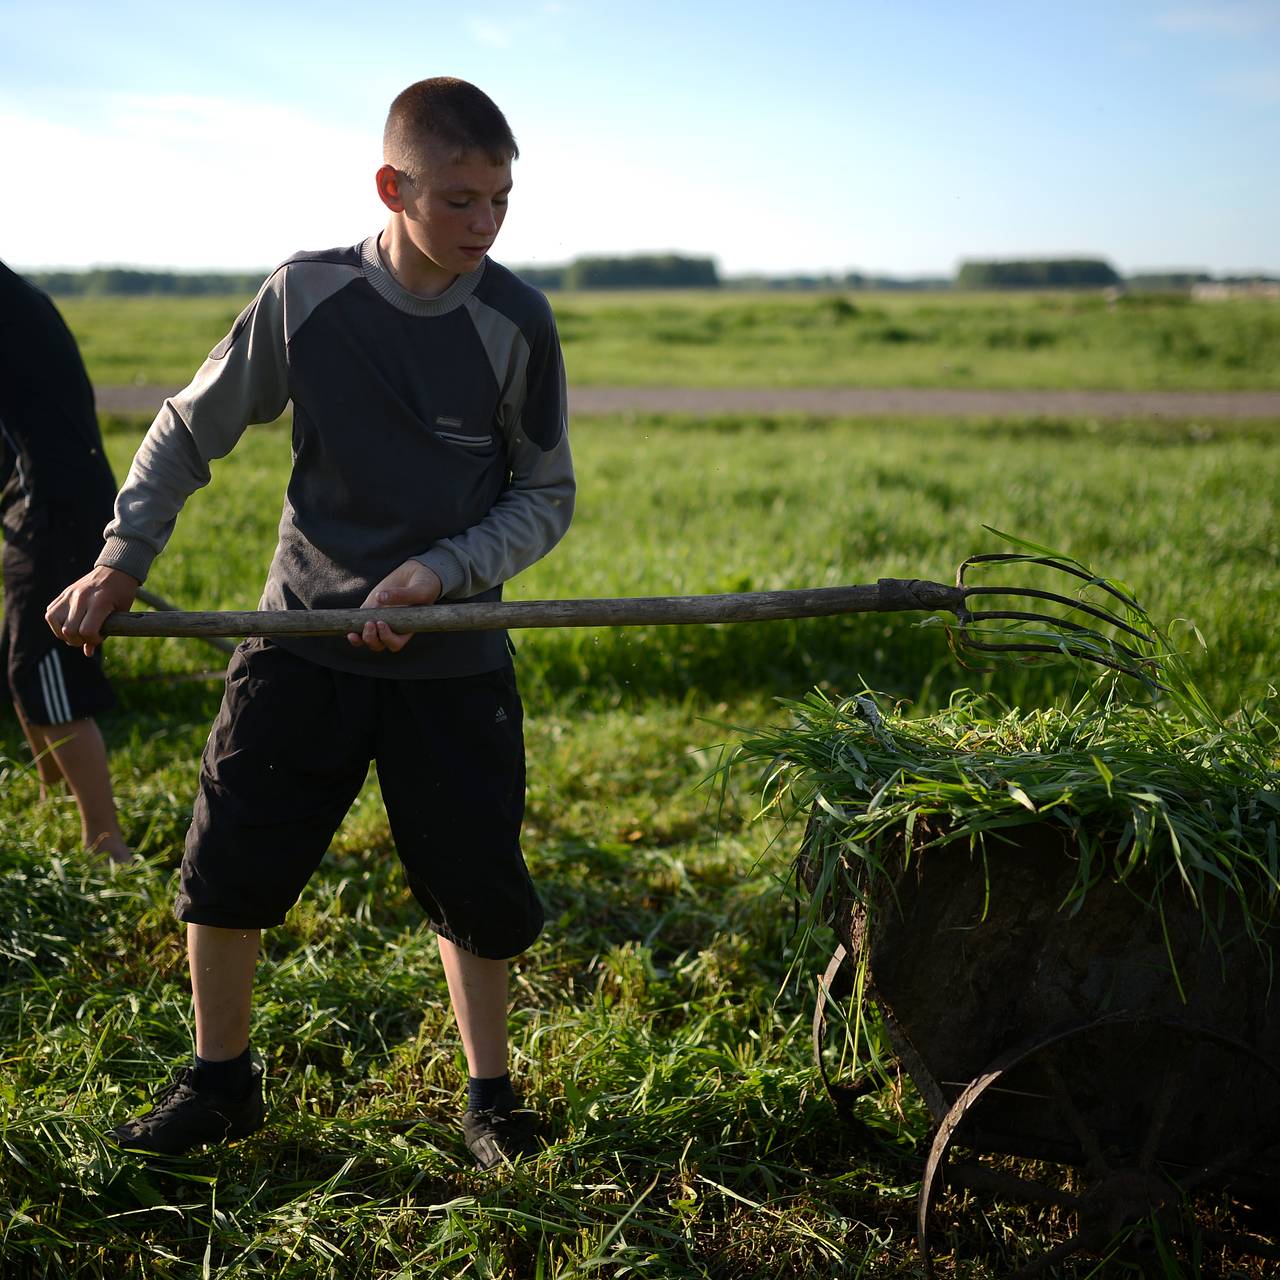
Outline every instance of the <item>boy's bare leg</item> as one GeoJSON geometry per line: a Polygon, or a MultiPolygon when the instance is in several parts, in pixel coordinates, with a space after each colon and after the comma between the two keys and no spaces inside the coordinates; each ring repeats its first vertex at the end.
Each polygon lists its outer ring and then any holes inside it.
{"type": "Polygon", "coordinates": [[[508,1069],[508,961],[483,958],[462,949],[442,936],[437,938],[452,1005],[471,1075],[478,1078],[495,1078],[506,1074],[508,1069]]]}
{"type": "Polygon", "coordinates": [[[194,998],[196,1027],[196,1054],[207,1061],[224,1061],[241,1056],[249,1046],[250,1018],[253,979],[260,945],[261,930],[228,929],[188,923],[187,936],[188,957],[194,998]]]}
{"type": "MultiPolygon", "coordinates": [[[[24,724],[29,741],[39,740],[46,759],[51,754],[61,775],[65,778],[76,800],[82,820],[82,837],[86,850],[108,855],[114,862],[128,862],[132,857],[132,851],[126,842],[119,826],[110,778],[106,748],[99,728],[93,719],[86,718],[56,725],[24,724]]],[[[48,783],[42,770],[42,782],[48,783]]]]}
{"type": "Polygon", "coordinates": [[[40,802],[47,800],[50,792],[61,787],[64,780],[53,753],[49,749],[43,731],[30,723],[15,702],[14,709],[35,761],[40,783],[40,802]]]}

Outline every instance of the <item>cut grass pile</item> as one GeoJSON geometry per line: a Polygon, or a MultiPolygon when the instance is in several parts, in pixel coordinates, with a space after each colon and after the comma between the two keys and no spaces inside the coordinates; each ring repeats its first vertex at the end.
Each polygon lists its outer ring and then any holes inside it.
{"type": "MultiPolygon", "coordinates": [[[[911,1243],[917,1127],[900,1128],[891,1092],[863,1103],[883,1139],[869,1147],[835,1124],[809,1058],[810,982],[787,983],[797,944],[781,878],[800,834],[754,821],[754,782],[743,774],[720,792],[699,788],[732,724],[764,725],[778,716],[772,697],[875,686],[929,713],[975,679],[1023,708],[1074,705],[1086,684],[1045,668],[958,672],[941,632],[898,617],[619,632],[541,632],[517,637],[531,761],[526,851],[549,910],[546,935],[517,969],[513,1030],[517,1072],[553,1143],[537,1162],[494,1178],[468,1172],[453,1120],[461,1100],[461,1059],[436,954],[395,866],[386,821],[372,784],[361,796],[298,908],[267,938],[257,986],[255,1044],[268,1068],[271,1127],[248,1141],[151,1170],[102,1146],[103,1127],[136,1110],[190,1048],[190,1000],[180,939],[168,912],[201,749],[221,693],[216,682],[185,678],[222,661],[210,649],[178,641],[110,642],[106,657],[123,705],[103,721],[127,832],[149,861],[124,875],[87,867],[74,852],[77,824],[65,797],[43,804],[14,719],[0,717],[0,1272],[57,1276],[588,1277],[921,1276],[911,1243]]],[[[566,544],[512,587],[511,598],[674,593],[829,584],[887,576],[949,578],[959,558],[986,545],[982,522],[1025,530],[1124,572],[1158,612],[1194,617],[1216,658],[1194,672],[1219,707],[1259,695],[1276,668],[1279,463],[1272,426],[1120,424],[1103,434],[1077,423],[969,424],[622,418],[576,424],[582,506],[566,544]]],[[[150,585],[190,608],[253,607],[270,555],[289,459],[289,434],[282,427],[253,429],[184,514],[150,585]]],[[[144,424],[116,421],[106,438],[121,477],[144,424]]]]}
{"type": "MultiPolygon", "coordinates": [[[[571,383],[578,385],[787,386],[878,386],[1159,390],[1280,388],[1280,308],[1272,302],[1246,300],[1207,305],[1169,296],[1133,296],[1109,306],[1101,294],[749,294],[707,293],[552,294],[571,383]]],[[[96,384],[185,384],[249,298],[189,298],[65,298],[59,300],[96,384]]]]}
{"type": "MultiPolygon", "coordinates": [[[[1213,880],[1227,885],[1243,909],[1245,929],[1256,942],[1270,925],[1280,894],[1280,737],[1273,714],[1280,696],[1273,684],[1262,699],[1225,717],[1211,706],[1191,674],[1187,655],[1122,582],[1101,575],[1067,553],[991,529],[1013,552],[998,553],[989,567],[1003,577],[1030,569],[1051,589],[969,598],[970,607],[997,607],[958,624],[938,616],[957,647],[976,636],[990,662],[1045,662],[1094,672],[1094,683],[1073,707],[1019,710],[961,689],[942,712],[909,720],[896,715],[868,690],[837,705],[820,693],[792,705],[792,723],[740,744],[739,756],[769,766],[768,805],[810,813],[809,855],[860,866],[849,875],[849,890],[861,901],[874,874],[888,874],[877,858],[886,845],[897,846],[904,866],[930,847],[962,840],[980,851],[991,834],[1042,821],[1058,828],[1079,870],[1064,905],[1077,912],[1096,878],[1143,878],[1151,887],[1151,909],[1162,912],[1166,893],[1184,893],[1203,914],[1205,930],[1219,942],[1206,890],[1213,880]]],[[[1193,626],[1183,630],[1186,644],[1204,643],[1193,626]]]]}
{"type": "Polygon", "coordinates": [[[1075,880],[1062,906],[1087,913],[1087,892],[1103,877],[1138,886],[1154,912],[1170,890],[1203,911],[1206,934],[1217,941],[1213,888],[1224,885],[1243,907],[1245,925],[1256,942],[1273,926],[1280,897],[1280,763],[1275,722],[1261,708],[1228,722],[1198,723],[1178,710],[1132,704],[1121,687],[1108,683],[1071,707],[1022,710],[961,690],[944,711],[908,719],[869,691],[839,702],[817,692],[790,706],[791,722],[741,742],[738,758],[768,767],[767,807],[812,814],[807,851],[832,893],[867,903],[876,877],[894,877],[919,858],[926,875],[930,849],[960,841],[980,851],[1020,827],[1044,823],[1060,832],[1075,861],[1075,880]]]}
{"type": "MultiPolygon", "coordinates": [[[[1074,705],[1026,709],[1004,707],[995,696],[957,690],[944,710],[909,719],[870,690],[838,702],[818,691],[789,706],[791,721],[738,743],[734,757],[768,768],[765,811],[809,815],[804,855],[824,892],[815,894],[811,915],[829,892],[870,910],[876,879],[894,880],[931,849],[962,841],[980,854],[1019,828],[1042,823],[1056,832],[1076,870],[1062,907],[1080,913],[1089,889],[1104,877],[1132,886],[1161,917],[1170,894],[1183,895],[1201,916],[1205,935],[1221,945],[1219,886],[1236,902],[1248,939],[1263,946],[1280,904],[1280,727],[1275,719],[1280,693],[1271,685],[1260,700],[1224,716],[1210,704],[1192,676],[1187,654],[1133,596],[1132,589],[1059,551],[991,530],[1018,551],[1001,555],[994,569],[1011,576],[1024,567],[1048,579],[1054,594],[1036,591],[1027,598],[976,596],[969,604],[1002,606],[976,628],[991,662],[1037,663],[1056,647],[1056,665],[1093,673],[1093,683],[1074,705]]],[[[967,632],[948,618],[939,618],[956,642],[967,632]]],[[[1186,644],[1204,643],[1192,626],[1183,630],[1186,644]]]]}

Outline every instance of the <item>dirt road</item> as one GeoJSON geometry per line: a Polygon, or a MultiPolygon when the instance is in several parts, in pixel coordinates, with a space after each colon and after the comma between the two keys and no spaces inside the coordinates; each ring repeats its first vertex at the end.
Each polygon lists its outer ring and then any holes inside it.
{"type": "MultiPolygon", "coordinates": [[[[870,417],[950,416],[996,418],[1059,417],[1109,419],[1152,417],[1172,420],[1280,418],[1280,391],[1214,392],[1145,392],[883,388],[698,388],[642,387],[577,387],[570,391],[571,410],[578,415],[626,412],[682,413],[706,416],[721,413],[798,413],[829,416],[870,417]]],[[[95,389],[99,410],[106,412],[152,414],[176,388],[145,386],[100,386],[95,389]]]]}

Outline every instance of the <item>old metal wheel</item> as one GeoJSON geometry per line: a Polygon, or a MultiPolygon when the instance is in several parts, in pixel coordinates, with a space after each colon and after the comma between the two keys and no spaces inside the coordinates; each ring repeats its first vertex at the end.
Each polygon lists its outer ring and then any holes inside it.
{"type": "Polygon", "coordinates": [[[998,1260],[999,1272],[1013,1277],[1163,1274],[1174,1260],[1200,1259],[1195,1275],[1268,1275],[1280,1248],[1258,1232],[1249,1208],[1276,1194],[1275,1179],[1280,1173],[1280,1069],[1249,1045],[1209,1028],[1171,1019],[1119,1012],[1051,1031],[1004,1054],[960,1090],[938,1129],[927,1158],[918,1204],[917,1239],[931,1275],[935,1252],[973,1253],[998,1260]],[[1136,1075],[1141,1088],[1126,1088],[1136,1075]]]}

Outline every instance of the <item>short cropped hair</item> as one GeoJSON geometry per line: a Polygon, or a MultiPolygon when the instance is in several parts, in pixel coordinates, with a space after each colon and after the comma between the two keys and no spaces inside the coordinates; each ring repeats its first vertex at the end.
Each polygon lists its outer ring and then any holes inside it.
{"type": "Polygon", "coordinates": [[[432,139],[453,150],[458,157],[470,150],[482,151],[496,166],[518,158],[518,147],[503,113],[483,91],[468,82],[451,77],[434,77],[414,83],[402,91],[392,103],[384,130],[383,146],[385,162],[412,173],[420,166],[424,145],[432,139]]]}

